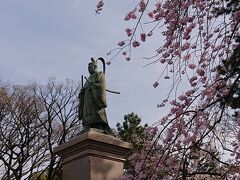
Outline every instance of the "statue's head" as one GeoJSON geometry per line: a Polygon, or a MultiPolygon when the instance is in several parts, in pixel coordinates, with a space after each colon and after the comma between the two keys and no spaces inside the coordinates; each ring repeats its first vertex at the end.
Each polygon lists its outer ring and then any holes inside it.
{"type": "Polygon", "coordinates": [[[97,61],[94,60],[94,58],[91,58],[91,61],[88,65],[88,70],[90,74],[92,74],[96,72],[97,70],[97,61]]]}

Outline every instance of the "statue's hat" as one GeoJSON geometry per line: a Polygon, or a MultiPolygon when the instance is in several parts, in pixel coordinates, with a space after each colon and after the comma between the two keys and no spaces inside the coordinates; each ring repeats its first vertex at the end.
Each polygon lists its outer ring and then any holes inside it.
{"type": "Polygon", "coordinates": [[[91,65],[97,66],[97,61],[95,60],[94,59],[92,56],[91,60],[92,61],[88,64],[91,65]]]}

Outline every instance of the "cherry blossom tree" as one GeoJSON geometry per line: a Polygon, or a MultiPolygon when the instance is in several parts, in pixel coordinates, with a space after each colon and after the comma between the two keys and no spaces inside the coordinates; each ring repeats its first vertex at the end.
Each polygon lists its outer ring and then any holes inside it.
{"type": "MultiPolygon", "coordinates": [[[[151,57],[144,57],[149,62],[145,65],[153,65],[157,63],[161,64],[163,68],[162,72],[153,85],[156,89],[159,85],[159,81],[163,78],[172,85],[169,91],[169,95],[158,104],[159,108],[166,106],[171,108],[169,113],[158,121],[153,128],[146,132],[150,138],[142,152],[134,155],[130,158],[135,164],[135,174],[126,174],[122,179],[157,179],[160,177],[163,179],[183,179],[194,178],[193,176],[197,174],[215,176],[215,178],[240,178],[240,114],[239,110],[240,64],[240,34],[239,30],[240,16],[240,2],[233,0],[160,0],[156,1],[146,0],[137,0],[134,7],[125,15],[124,20],[130,25],[125,31],[127,38],[118,42],[117,47],[108,53],[110,61],[106,64],[110,65],[117,55],[122,54],[127,61],[131,60],[133,48],[137,48],[152,38],[159,39],[159,43],[151,57]],[[196,169],[189,159],[194,148],[205,153],[205,157],[211,157],[219,163],[218,171],[213,172],[196,169]],[[217,155],[206,149],[208,143],[214,145],[219,152],[217,155]],[[183,94],[179,89],[187,89],[183,94]],[[165,39],[162,42],[160,38],[165,39]]],[[[101,0],[97,7],[98,14],[102,9],[104,4],[101,0]]]]}

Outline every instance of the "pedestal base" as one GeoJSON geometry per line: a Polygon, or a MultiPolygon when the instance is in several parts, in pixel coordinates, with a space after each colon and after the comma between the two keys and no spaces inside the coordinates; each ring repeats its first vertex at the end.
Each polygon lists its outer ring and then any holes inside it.
{"type": "Polygon", "coordinates": [[[123,165],[125,154],[132,149],[132,144],[123,141],[110,135],[104,134],[91,130],[79,135],[68,142],[59,146],[54,148],[54,152],[58,155],[63,158],[63,180],[118,180],[123,173],[123,165]]]}

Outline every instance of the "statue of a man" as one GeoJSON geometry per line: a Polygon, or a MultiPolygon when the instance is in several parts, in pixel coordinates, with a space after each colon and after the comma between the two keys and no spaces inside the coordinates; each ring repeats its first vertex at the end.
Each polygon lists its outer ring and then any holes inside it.
{"type": "MultiPolygon", "coordinates": [[[[82,119],[82,123],[84,130],[91,128],[94,128],[99,129],[104,131],[104,133],[111,134],[111,130],[109,126],[108,125],[107,117],[105,109],[107,107],[106,98],[106,87],[105,76],[103,72],[99,71],[98,70],[97,61],[96,61],[92,58],[91,57],[91,61],[88,65],[88,70],[90,74],[89,78],[86,78],[86,81],[79,95],[80,102],[79,105],[79,119],[82,119]]],[[[103,63],[104,63],[104,59],[101,59],[103,63]]],[[[105,70],[105,63],[104,65],[104,72],[105,70]]]]}

